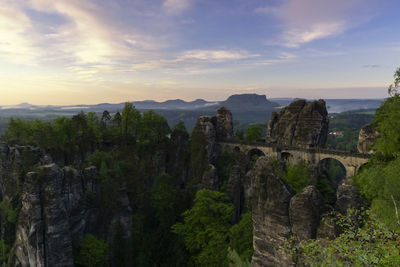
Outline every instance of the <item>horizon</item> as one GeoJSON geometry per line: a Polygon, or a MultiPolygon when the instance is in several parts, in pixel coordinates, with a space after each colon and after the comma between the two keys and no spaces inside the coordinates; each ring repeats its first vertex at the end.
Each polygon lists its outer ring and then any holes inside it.
{"type": "MultiPolygon", "coordinates": [[[[157,101],[152,99],[136,100],[131,101],[131,100],[124,101],[120,102],[102,102],[91,104],[84,103],[72,104],[59,105],[55,104],[37,104],[28,102],[24,102],[7,105],[0,104],[0,108],[5,107],[9,107],[21,105],[30,105],[43,107],[50,106],[89,106],[105,104],[109,104],[114,105],[127,103],[144,102],[148,101],[158,103],[163,103],[167,101],[183,101],[187,103],[196,101],[201,100],[211,103],[213,102],[217,103],[218,102],[223,102],[227,100],[230,96],[224,99],[214,100],[210,100],[202,98],[190,99],[183,99],[179,98],[162,100],[163,101],[157,101]]],[[[296,100],[303,99],[307,101],[313,101],[321,99],[326,100],[384,100],[386,98],[314,98],[292,97],[274,97],[270,98],[264,94],[267,98],[266,99],[272,103],[274,99],[279,100],[296,100]]],[[[250,93],[244,93],[242,94],[233,94],[236,95],[243,95],[245,94],[250,95],[254,95],[250,93]]],[[[254,94],[257,95],[264,95],[262,94],[254,94]]]]}
{"type": "Polygon", "coordinates": [[[393,82],[393,73],[400,64],[400,38],[397,34],[400,22],[397,18],[400,8],[400,4],[395,0],[380,1],[376,0],[274,0],[270,1],[254,0],[213,1],[179,0],[132,1],[78,0],[3,0],[5,4],[0,7],[0,77],[2,98],[0,104],[4,106],[27,102],[36,105],[91,105],[101,103],[121,103],[130,101],[182,99],[186,101],[199,98],[211,101],[221,101],[230,95],[248,93],[266,94],[267,98],[344,99],[382,99],[387,97],[387,86],[393,82]]]}

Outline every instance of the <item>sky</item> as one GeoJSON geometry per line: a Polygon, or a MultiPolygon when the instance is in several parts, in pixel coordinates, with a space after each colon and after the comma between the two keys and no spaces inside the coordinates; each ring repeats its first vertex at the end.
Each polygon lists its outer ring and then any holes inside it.
{"type": "Polygon", "coordinates": [[[393,80],[394,71],[400,66],[400,21],[398,17],[400,6],[399,0],[113,0],[0,0],[0,106],[27,102],[41,105],[48,104],[64,105],[75,104],[116,103],[150,99],[160,101],[171,99],[193,100],[199,98],[210,100],[222,100],[233,94],[250,93],[266,94],[268,98],[283,97],[324,98],[382,98],[387,96],[387,87],[393,80]]]}

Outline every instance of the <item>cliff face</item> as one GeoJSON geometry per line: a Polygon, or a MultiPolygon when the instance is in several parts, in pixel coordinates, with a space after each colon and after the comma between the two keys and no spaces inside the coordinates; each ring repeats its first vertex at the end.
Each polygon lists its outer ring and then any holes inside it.
{"type": "Polygon", "coordinates": [[[307,102],[304,100],[298,100],[281,110],[279,114],[273,112],[269,121],[267,129],[266,140],[269,143],[277,144],[279,146],[294,146],[306,148],[315,147],[324,147],[327,141],[328,123],[328,114],[326,109],[325,100],[320,100],[311,102],[307,102]]]}
{"type": "Polygon", "coordinates": [[[333,238],[338,234],[338,230],[335,226],[335,218],[324,218],[328,211],[332,211],[339,213],[346,214],[348,208],[360,208],[360,201],[357,189],[350,185],[340,185],[336,193],[338,199],[333,208],[325,204],[322,195],[315,186],[311,185],[306,187],[300,192],[296,194],[288,183],[277,174],[276,167],[266,157],[262,157],[257,160],[255,166],[246,174],[246,179],[251,181],[250,196],[252,200],[253,232],[253,242],[254,252],[252,260],[253,266],[292,266],[295,264],[285,254],[282,249],[289,237],[293,236],[295,243],[312,238],[333,238]]]}
{"type": "Polygon", "coordinates": [[[252,206],[253,228],[253,242],[254,252],[252,260],[253,266],[288,266],[292,264],[280,248],[284,245],[285,240],[290,237],[291,231],[289,213],[290,200],[296,192],[281,178],[274,174],[273,168],[269,163],[266,157],[260,157],[257,161],[253,169],[247,175],[252,184],[252,206]]]}
{"type": "Polygon", "coordinates": [[[231,139],[233,136],[233,127],[232,114],[227,108],[223,107],[218,110],[217,115],[212,117],[208,116],[202,116],[198,118],[195,129],[199,129],[203,134],[205,138],[206,146],[206,150],[207,160],[209,164],[208,168],[203,174],[200,186],[200,188],[204,188],[214,190],[219,190],[219,182],[215,166],[217,157],[217,141],[228,139],[231,139]]]}
{"type": "Polygon", "coordinates": [[[73,238],[81,239],[86,233],[94,233],[101,228],[108,242],[113,239],[113,228],[118,221],[121,225],[127,237],[130,237],[131,225],[131,210],[125,189],[121,188],[116,200],[119,204],[117,209],[110,216],[110,220],[106,224],[99,209],[90,204],[92,200],[88,199],[88,194],[99,194],[99,185],[96,179],[97,172],[96,167],[89,167],[84,170],[79,170],[69,167],[62,168],[51,162],[51,158],[39,150],[31,147],[9,147],[5,144],[1,144],[1,164],[0,176],[1,200],[16,201],[20,189],[21,207],[15,229],[15,240],[13,248],[14,254],[12,264],[18,266],[74,266],[73,259],[73,238]]]}

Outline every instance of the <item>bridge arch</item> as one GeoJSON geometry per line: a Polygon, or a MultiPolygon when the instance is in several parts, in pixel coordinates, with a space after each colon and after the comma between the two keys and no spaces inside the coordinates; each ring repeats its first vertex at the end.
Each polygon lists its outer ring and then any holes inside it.
{"type": "Polygon", "coordinates": [[[261,150],[257,148],[253,148],[249,150],[247,154],[249,160],[253,160],[256,156],[256,158],[263,156],[265,156],[265,153],[261,150]]]}
{"type": "Polygon", "coordinates": [[[339,185],[343,183],[347,176],[347,171],[345,165],[340,161],[334,158],[325,157],[317,163],[317,187],[324,197],[326,203],[330,204],[334,204],[336,201],[336,192],[339,185]]]}
{"type": "Polygon", "coordinates": [[[286,161],[291,161],[289,160],[293,158],[293,155],[291,153],[287,152],[281,152],[281,160],[286,161]]]}

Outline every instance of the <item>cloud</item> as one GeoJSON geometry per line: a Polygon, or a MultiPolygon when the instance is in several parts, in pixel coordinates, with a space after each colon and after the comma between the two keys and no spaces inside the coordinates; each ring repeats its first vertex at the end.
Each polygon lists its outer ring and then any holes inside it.
{"type": "Polygon", "coordinates": [[[132,62],[149,60],[158,53],[162,42],[158,41],[159,36],[155,37],[140,31],[130,25],[121,24],[119,20],[115,19],[121,11],[118,6],[106,1],[100,5],[97,1],[59,0],[55,1],[47,0],[3,0],[7,2],[0,6],[0,57],[14,64],[27,65],[37,65],[59,67],[67,71],[77,73],[71,66],[80,66],[91,69],[92,73],[89,75],[95,76],[103,72],[119,71],[125,67],[129,68],[132,62]]]}
{"type": "MultiPolygon", "coordinates": [[[[168,70],[180,68],[186,68],[185,70],[191,73],[198,72],[203,72],[204,65],[207,65],[207,68],[210,69],[209,64],[218,63],[223,63],[238,60],[242,61],[258,57],[260,56],[257,54],[253,54],[247,51],[243,50],[187,50],[178,55],[173,58],[169,59],[163,59],[150,61],[133,65],[131,69],[133,71],[148,71],[158,69],[168,70]],[[194,69],[192,67],[195,65],[199,66],[194,69]]],[[[217,69],[213,68],[213,72],[217,69]]]]}
{"type": "Polygon", "coordinates": [[[30,42],[29,39],[34,38],[31,23],[29,17],[22,12],[15,3],[8,1],[0,6],[0,57],[6,58],[9,61],[17,64],[24,63],[28,65],[35,65],[34,57],[40,52],[34,47],[34,43],[30,42]]]}
{"type": "Polygon", "coordinates": [[[237,60],[250,58],[260,56],[256,54],[252,54],[247,51],[242,51],[244,50],[239,51],[221,50],[190,50],[185,52],[184,51],[183,55],[176,59],[176,61],[201,61],[218,62],[230,60],[237,60]]]}
{"type": "Polygon", "coordinates": [[[374,0],[288,0],[277,6],[257,7],[254,12],[270,16],[274,16],[280,20],[281,24],[282,32],[280,36],[280,43],[287,47],[296,47],[316,40],[338,35],[371,19],[374,15],[374,4],[378,1],[374,0]]]}
{"type": "Polygon", "coordinates": [[[164,5],[163,3],[163,8],[167,14],[178,14],[189,8],[191,3],[191,0],[165,0],[164,5]]]}

